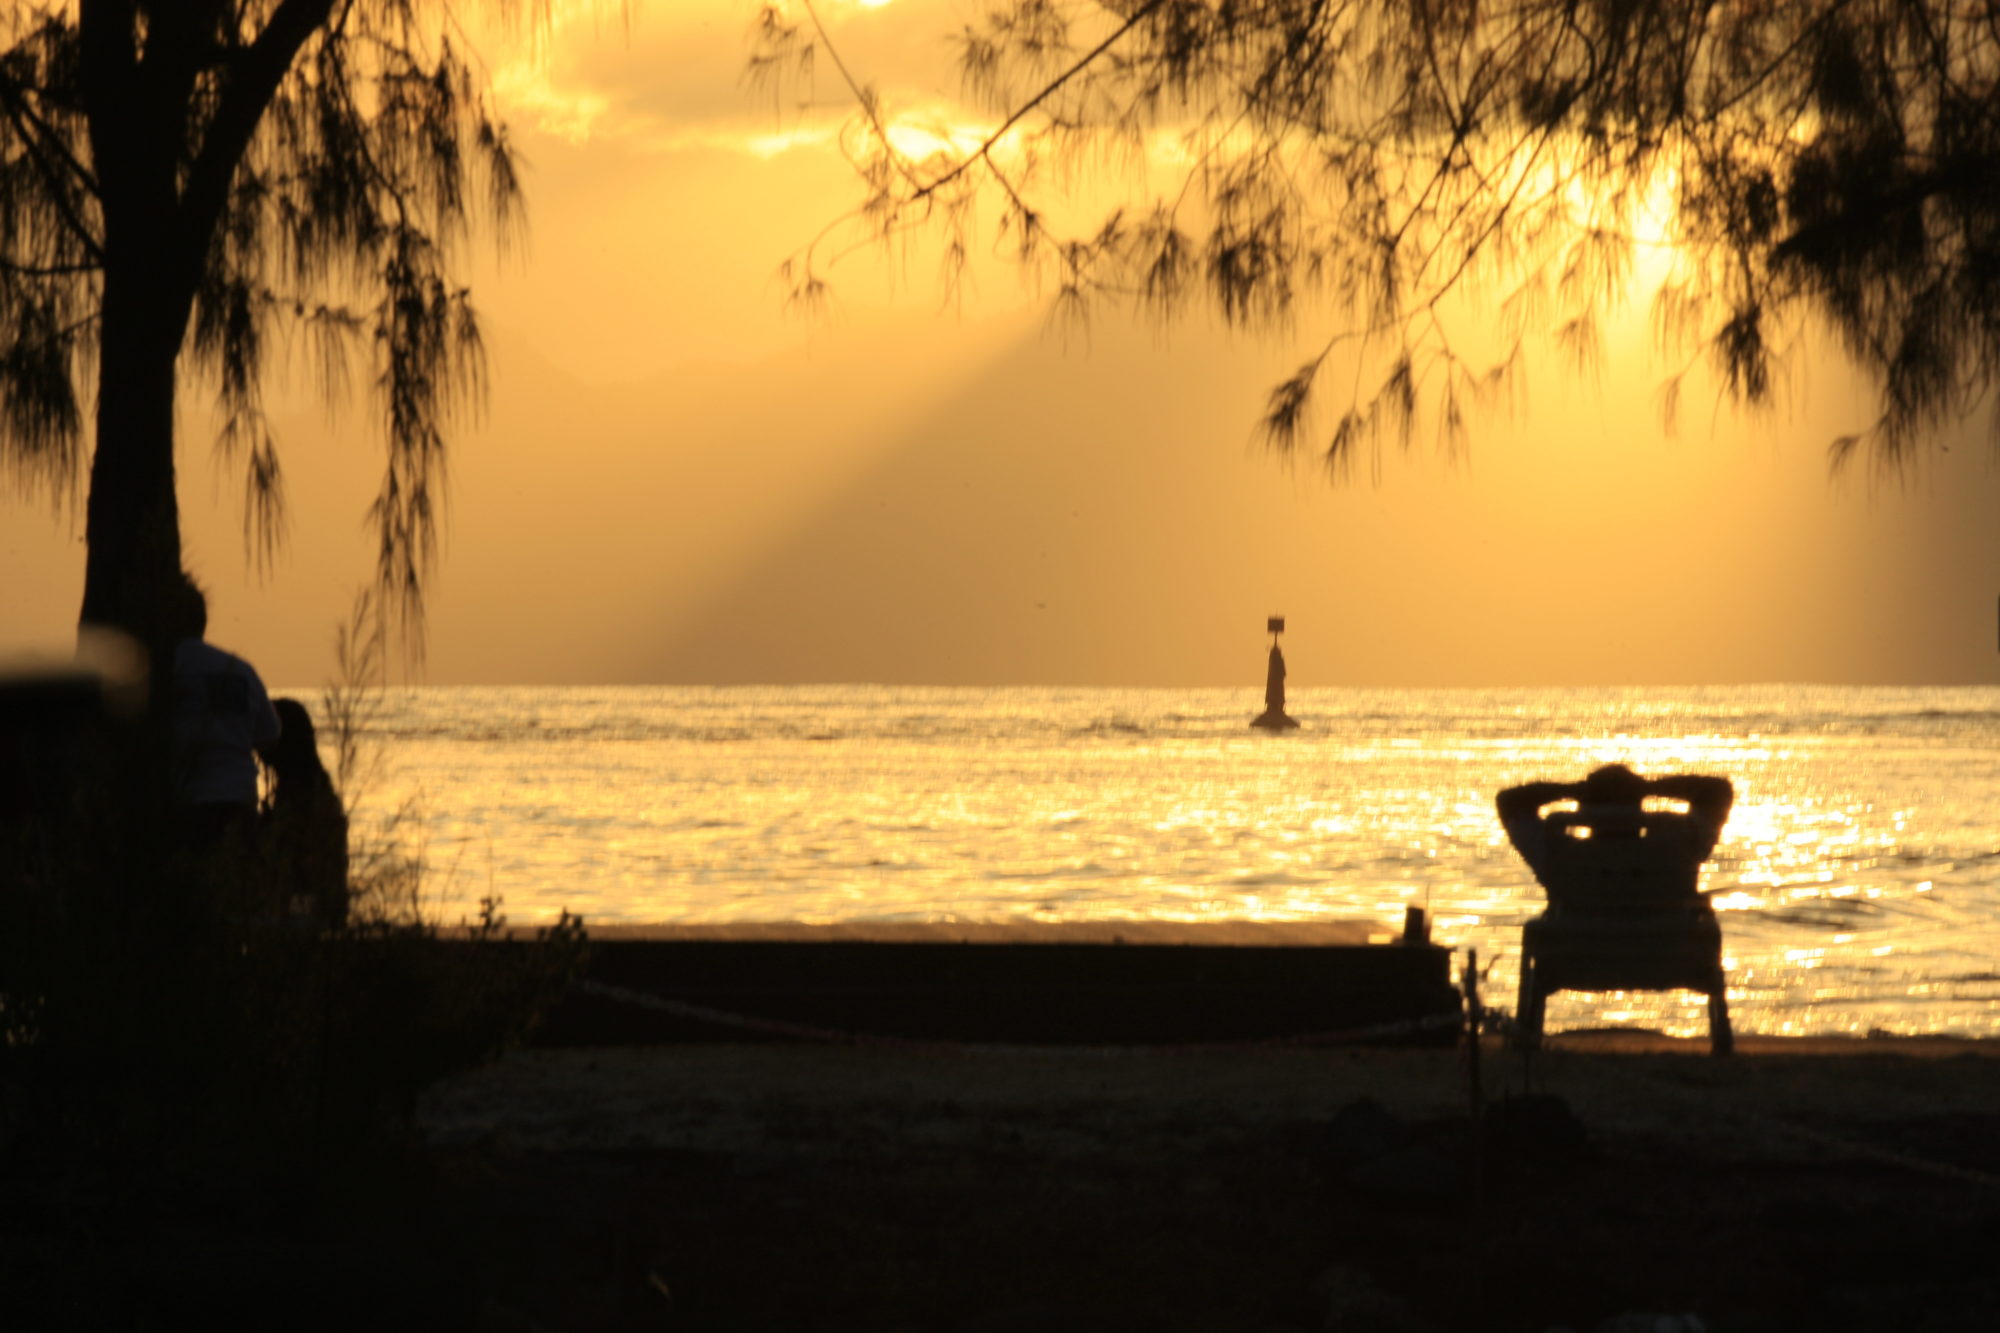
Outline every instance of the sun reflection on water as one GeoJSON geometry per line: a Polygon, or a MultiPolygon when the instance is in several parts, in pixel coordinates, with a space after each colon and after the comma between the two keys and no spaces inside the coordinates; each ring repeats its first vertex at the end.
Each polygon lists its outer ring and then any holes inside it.
{"type": "MultiPolygon", "coordinates": [[[[1544,905],[1493,816],[1493,793],[1530,777],[1574,777],[1603,762],[1731,776],[1739,801],[1702,883],[1723,915],[1732,1001],[1741,1031],[2000,1031],[1995,828],[2000,809],[2000,690],[1909,691],[1785,688],[1691,691],[1296,691],[1304,732],[1280,739],[1248,733],[1239,691],[889,690],[827,687],[795,690],[417,690],[400,692],[384,734],[407,790],[422,789],[447,914],[498,892],[515,921],[544,920],[566,905],[600,921],[951,919],[1360,920],[1393,937],[1408,905],[1428,906],[1436,940],[1495,962],[1487,993],[1505,1001],[1514,986],[1520,924],[1544,905]]],[[[1695,1035],[1706,1027],[1698,997],[1640,993],[1553,999],[1549,1027],[1629,1023],[1695,1035]]]]}

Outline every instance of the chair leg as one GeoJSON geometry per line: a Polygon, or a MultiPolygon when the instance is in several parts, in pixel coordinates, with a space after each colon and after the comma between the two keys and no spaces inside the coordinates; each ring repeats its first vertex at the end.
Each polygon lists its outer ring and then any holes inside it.
{"type": "Polygon", "coordinates": [[[1727,1008],[1726,981],[1718,978],[1708,997],[1709,1021],[1712,1055],[1725,1056],[1733,1052],[1733,1033],[1727,1008]]]}
{"type": "Polygon", "coordinates": [[[1532,956],[1523,955],[1517,1005],[1515,1043],[1521,1050],[1538,1050],[1542,1039],[1544,997],[1539,988],[1532,956]]]}

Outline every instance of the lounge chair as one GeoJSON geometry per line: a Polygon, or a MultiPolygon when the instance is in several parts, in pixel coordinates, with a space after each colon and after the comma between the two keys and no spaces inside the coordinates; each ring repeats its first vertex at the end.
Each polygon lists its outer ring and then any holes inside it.
{"type": "Polygon", "coordinates": [[[1524,924],[1517,1021],[1517,1043],[1530,1050],[1541,1044],[1545,999],[1556,991],[1693,990],[1707,995],[1712,1053],[1724,1056],[1733,1046],[1722,961],[1720,928],[1708,897],[1695,888],[1708,848],[1689,815],[1622,805],[1551,812],[1541,817],[1546,834],[1536,870],[1550,900],[1548,910],[1524,924]]]}

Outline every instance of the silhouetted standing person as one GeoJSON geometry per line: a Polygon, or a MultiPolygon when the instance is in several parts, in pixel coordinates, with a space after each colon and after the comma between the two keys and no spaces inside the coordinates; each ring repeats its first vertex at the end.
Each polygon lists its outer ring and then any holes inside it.
{"type": "Polygon", "coordinates": [[[283,730],[269,756],[274,781],[265,813],[265,846],[283,904],[291,916],[309,918],[315,925],[337,929],[346,923],[348,908],[348,821],[342,802],[320,758],[311,716],[303,704],[291,698],[278,698],[273,704],[283,730]]]}
{"type": "Polygon", "coordinates": [[[171,624],[176,637],[172,650],[172,772],[174,796],[185,845],[206,866],[211,882],[230,871],[243,882],[231,885],[239,908],[255,909],[247,859],[258,810],[258,757],[273,752],[281,726],[259,675],[244,659],[206,642],[207,612],[205,595],[185,577],[172,591],[171,624]]]}

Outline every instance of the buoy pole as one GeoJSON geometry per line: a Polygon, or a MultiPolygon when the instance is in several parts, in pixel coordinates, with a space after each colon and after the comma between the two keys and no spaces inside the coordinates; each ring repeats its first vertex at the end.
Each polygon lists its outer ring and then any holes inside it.
{"type": "Polygon", "coordinates": [[[1296,728],[1299,724],[1285,712],[1285,679],[1287,671],[1279,641],[1285,626],[1285,619],[1281,614],[1267,617],[1267,630],[1272,638],[1268,656],[1264,712],[1254,719],[1251,725],[1261,729],[1277,731],[1296,728]]]}

